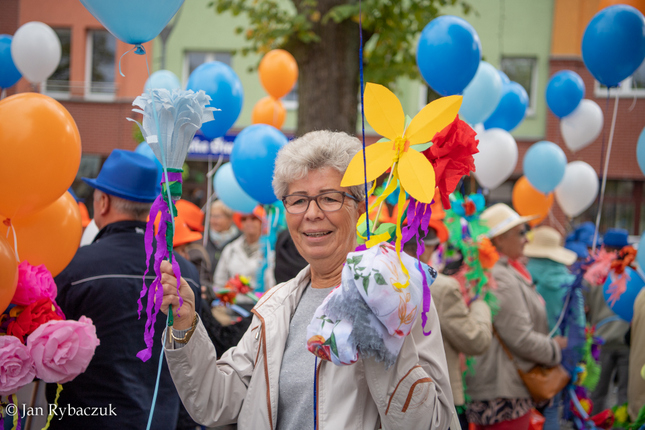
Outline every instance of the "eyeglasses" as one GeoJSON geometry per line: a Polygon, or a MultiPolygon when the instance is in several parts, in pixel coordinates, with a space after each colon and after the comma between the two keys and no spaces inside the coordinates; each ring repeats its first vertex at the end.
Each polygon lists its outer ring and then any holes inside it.
{"type": "Polygon", "coordinates": [[[287,195],[282,198],[286,211],[291,214],[300,214],[305,212],[308,210],[310,202],[314,200],[319,208],[324,212],[332,212],[340,210],[344,203],[345,196],[355,201],[360,201],[350,194],[338,191],[328,191],[315,196],[297,195],[287,195]]]}
{"type": "Polygon", "coordinates": [[[259,220],[258,218],[252,215],[247,215],[245,216],[241,216],[240,218],[240,222],[243,222],[253,220],[259,220]]]}

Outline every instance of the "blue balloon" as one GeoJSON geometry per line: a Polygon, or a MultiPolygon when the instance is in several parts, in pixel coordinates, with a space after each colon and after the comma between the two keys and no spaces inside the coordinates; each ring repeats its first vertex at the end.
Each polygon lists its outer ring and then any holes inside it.
{"type": "Polygon", "coordinates": [[[485,129],[496,128],[500,128],[509,132],[516,128],[523,120],[525,116],[529,101],[527,91],[519,84],[512,81],[502,87],[502,95],[498,104],[495,110],[484,123],[485,129]]]}
{"type": "Polygon", "coordinates": [[[180,8],[184,0],[157,0],[153,1],[143,0],[80,0],[89,12],[107,29],[117,38],[125,43],[138,45],[154,39],[164,28],[180,8]]]}
{"type": "Polygon", "coordinates": [[[581,77],[575,72],[568,70],[562,70],[553,75],[549,81],[546,91],[546,101],[549,108],[557,117],[562,118],[572,113],[578,106],[580,102],[584,97],[585,93],[584,83],[581,77]]]}
{"type": "MultiPolygon", "coordinates": [[[[637,158],[638,164],[644,175],[645,173],[645,127],[641,132],[638,139],[637,146],[637,158]]],[[[645,258],[645,251],[642,253],[645,258]]],[[[645,268],[645,264],[641,267],[645,268]]],[[[645,248],[642,249],[645,250],[645,248]]]]}
{"type": "Polygon", "coordinates": [[[645,59],[645,18],[641,12],[631,6],[623,5],[614,5],[599,11],[588,24],[583,36],[582,45],[582,55],[585,66],[599,82],[609,87],[617,86],[620,82],[634,73],[645,59]]]}
{"type": "Polygon", "coordinates": [[[459,94],[463,91],[476,74],[481,58],[481,43],[475,29],[464,19],[454,16],[441,16],[431,21],[423,30],[418,43],[416,55],[417,63],[421,74],[429,86],[438,93],[444,96],[459,94]]]}
{"type": "Polygon", "coordinates": [[[177,76],[172,72],[168,70],[159,70],[150,75],[146,82],[144,87],[144,91],[148,91],[150,89],[157,89],[162,88],[171,91],[175,89],[181,89],[181,84],[177,76]]]}
{"type": "MultiPolygon", "coordinates": [[[[141,154],[145,156],[154,161],[157,167],[157,184],[160,184],[162,179],[163,175],[163,168],[161,162],[157,158],[153,151],[150,147],[146,142],[141,142],[137,147],[134,152],[141,154]]],[[[159,186],[159,192],[160,190],[160,185],[159,186]]]]}
{"type": "Polygon", "coordinates": [[[525,154],[523,162],[523,168],[524,174],[531,185],[541,192],[546,194],[554,190],[564,177],[567,160],[565,153],[559,146],[554,143],[547,141],[541,141],[532,145],[525,154]]]}
{"type": "Polygon", "coordinates": [[[262,204],[273,204],[277,199],[273,191],[272,183],[275,160],[278,152],[288,141],[284,134],[272,126],[263,124],[256,124],[247,127],[239,133],[234,142],[230,158],[235,177],[242,188],[247,194],[262,204]]]}
{"type": "Polygon", "coordinates": [[[628,276],[626,283],[626,290],[622,293],[618,299],[614,301],[611,295],[611,284],[617,280],[618,276],[612,270],[603,286],[603,295],[607,304],[614,313],[622,319],[629,323],[632,321],[634,312],[634,304],[636,297],[645,285],[642,272],[638,272],[627,266],[622,276],[628,276]]]}
{"type": "Polygon", "coordinates": [[[240,186],[234,175],[231,163],[226,163],[219,168],[215,174],[213,180],[214,189],[217,196],[226,206],[235,211],[243,213],[251,213],[258,204],[258,202],[249,196],[240,186]]]}
{"type": "Polygon", "coordinates": [[[11,51],[11,47],[12,37],[3,33],[0,37],[0,88],[9,88],[19,81],[22,75],[15,65],[12,58],[11,51]]]}
{"type": "Polygon", "coordinates": [[[472,125],[480,123],[484,121],[493,113],[497,106],[502,95],[502,79],[497,70],[487,62],[481,61],[476,73],[474,77],[464,90],[462,102],[459,113],[462,118],[467,122],[472,125]]]}
{"type": "Polygon", "coordinates": [[[187,83],[187,89],[195,91],[203,90],[211,99],[210,106],[221,110],[213,112],[214,120],[203,124],[201,130],[205,137],[211,140],[225,135],[228,130],[232,127],[241,112],[243,101],[243,88],[239,78],[232,68],[225,64],[217,61],[203,63],[192,72],[187,83]]]}

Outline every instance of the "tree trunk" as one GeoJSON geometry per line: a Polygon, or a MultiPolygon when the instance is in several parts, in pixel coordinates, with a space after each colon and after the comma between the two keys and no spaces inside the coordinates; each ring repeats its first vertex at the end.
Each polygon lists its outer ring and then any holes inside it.
{"type": "MultiPolygon", "coordinates": [[[[330,20],[325,25],[320,22],[314,24],[314,30],[320,37],[321,41],[307,44],[299,41],[294,43],[288,48],[294,56],[299,66],[298,91],[298,121],[296,135],[299,136],[314,130],[328,129],[334,131],[343,131],[353,135],[356,133],[356,123],[358,114],[359,92],[359,28],[356,22],[348,20],[338,24],[330,20]]],[[[320,0],[317,7],[323,17],[329,9],[345,2],[338,0],[320,0]]]]}

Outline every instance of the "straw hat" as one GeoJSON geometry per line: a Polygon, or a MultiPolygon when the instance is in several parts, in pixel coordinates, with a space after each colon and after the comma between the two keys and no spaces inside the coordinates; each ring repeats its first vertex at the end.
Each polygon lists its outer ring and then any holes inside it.
{"type": "Polygon", "coordinates": [[[541,226],[534,229],[531,233],[531,239],[524,249],[525,256],[539,258],[545,258],[568,266],[574,263],[577,259],[576,253],[561,246],[562,241],[562,237],[557,230],[547,226],[541,226]]]}
{"type": "Polygon", "coordinates": [[[526,223],[531,220],[538,218],[540,215],[526,216],[521,216],[506,204],[498,203],[488,208],[482,212],[480,219],[488,226],[489,230],[487,237],[492,238],[500,235],[519,225],[526,223]]]}

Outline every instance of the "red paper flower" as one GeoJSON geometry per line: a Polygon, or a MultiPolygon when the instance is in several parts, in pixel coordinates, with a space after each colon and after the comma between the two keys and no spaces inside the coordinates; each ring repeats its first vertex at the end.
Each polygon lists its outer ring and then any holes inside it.
{"type": "Polygon", "coordinates": [[[30,334],[41,325],[52,320],[63,320],[64,318],[58,314],[53,302],[48,298],[41,298],[23,309],[14,321],[10,322],[7,329],[7,334],[12,335],[20,339],[24,342],[26,336],[30,334]]]}
{"type": "Polygon", "coordinates": [[[456,117],[453,122],[435,135],[432,140],[433,145],[422,152],[435,168],[436,184],[440,191],[443,205],[446,210],[450,208],[449,194],[454,191],[462,176],[466,175],[475,170],[473,154],[478,152],[477,146],[476,133],[468,124],[456,117]]]}

